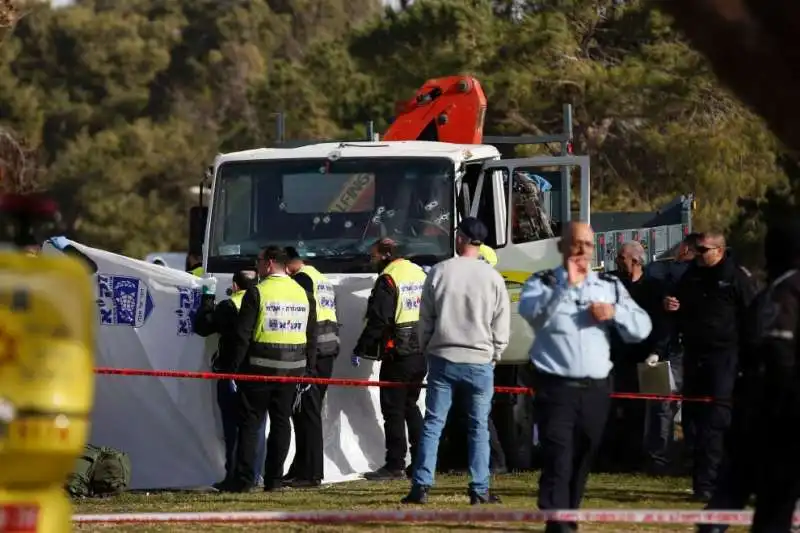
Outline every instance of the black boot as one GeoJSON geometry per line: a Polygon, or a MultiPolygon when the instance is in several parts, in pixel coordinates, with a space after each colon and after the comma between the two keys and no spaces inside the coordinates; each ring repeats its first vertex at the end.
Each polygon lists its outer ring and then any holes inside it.
{"type": "Polygon", "coordinates": [[[424,486],[416,485],[412,485],[410,492],[401,501],[401,503],[406,504],[426,504],[428,501],[428,494],[429,488],[424,486]]]}

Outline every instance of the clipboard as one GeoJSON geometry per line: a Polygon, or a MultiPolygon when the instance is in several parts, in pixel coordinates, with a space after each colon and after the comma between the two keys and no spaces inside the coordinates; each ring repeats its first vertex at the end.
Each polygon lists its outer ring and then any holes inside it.
{"type": "Polygon", "coordinates": [[[677,388],[672,372],[670,361],[663,361],[651,365],[645,362],[639,363],[637,365],[639,388],[640,393],[647,394],[668,396],[676,392],[677,388]]]}

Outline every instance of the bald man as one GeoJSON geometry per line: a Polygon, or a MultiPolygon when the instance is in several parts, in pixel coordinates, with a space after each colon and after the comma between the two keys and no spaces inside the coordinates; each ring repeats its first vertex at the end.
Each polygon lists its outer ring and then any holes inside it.
{"type": "MultiPolygon", "coordinates": [[[[621,342],[618,335],[612,335],[613,387],[615,392],[635,393],[639,391],[637,364],[644,362],[654,364],[661,360],[668,360],[669,338],[665,329],[661,327],[663,314],[662,300],[665,293],[661,281],[645,274],[644,268],[647,261],[647,252],[639,241],[627,241],[620,247],[616,260],[616,270],[612,273],[619,278],[633,299],[650,316],[653,326],[651,333],[643,343],[629,344],[621,342]]],[[[647,404],[642,401],[621,400],[612,401],[611,415],[606,429],[603,446],[599,454],[601,461],[609,461],[609,466],[638,472],[645,464],[645,450],[639,437],[644,430],[647,404]]],[[[658,468],[666,468],[666,457],[658,468]]],[[[661,448],[653,444],[647,450],[661,448]]],[[[658,452],[654,452],[655,458],[662,459],[658,452]]]]}
{"type": "Polygon", "coordinates": [[[665,310],[674,314],[676,327],[681,336],[684,349],[684,376],[683,393],[688,397],[711,396],[716,400],[710,403],[684,402],[682,415],[685,424],[694,435],[693,493],[697,501],[709,501],[716,487],[716,481],[723,454],[723,437],[731,423],[731,400],[735,381],[738,374],[738,357],[742,340],[739,333],[748,330],[748,308],[755,296],[755,286],[748,272],[736,264],[727,251],[725,237],[716,231],[699,235],[695,249],[695,258],[664,303],[665,310]]]}
{"type": "MultiPolygon", "coordinates": [[[[613,366],[610,359],[609,333],[613,327],[625,343],[636,343],[645,340],[652,330],[649,315],[635,303],[620,280],[613,276],[592,271],[590,267],[594,249],[594,235],[588,224],[573,222],[567,225],[559,244],[563,259],[561,267],[535,274],[525,283],[520,296],[519,311],[535,331],[535,338],[530,354],[533,367],[537,423],[543,454],[542,470],[539,483],[539,509],[578,509],[583,496],[593,456],[600,442],[608,414],[610,402],[609,374],[613,366]]],[[[577,523],[548,522],[545,531],[549,533],[577,531],[577,523]]]]}

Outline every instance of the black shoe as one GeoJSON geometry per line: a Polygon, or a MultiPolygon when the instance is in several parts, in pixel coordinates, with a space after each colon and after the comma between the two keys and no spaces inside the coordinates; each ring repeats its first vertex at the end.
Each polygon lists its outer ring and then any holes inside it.
{"type": "Polygon", "coordinates": [[[573,533],[578,531],[577,523],[571,522],[560,522],[548,521],[546,525],[544,532],[547,533],[573,533]]]}
{"type": "Polygon", "coordinates": [[[429,488],[424,486],[416,485],[412,485],[409,493],[401,501],[402,504],[424,504],[428,503],[428,494],[429,488]]]}
{"type": "Polygon", "coordinates": [[[218,483],[213,486],[213,487],[220,492],[229,493],[249,493],[257,491],[257,486],[244,484],[236,481],[229,480],[225,480],[218,483]]]}
{"type": "Polygon", "coordinates": [[[265,482],[263,488],[263,492],[279,492],[284,490],[287,488],[281,480],[276,482],[265,482]]]}
{"type": "Polygon", "coordinates": [[[697,525],[696,533],[724,533],[728,530],[726,526],[708,524],[697,525]]]}
{"type": "Polygon", "coordinates": [[[470,505],[497,504],[501,503],[501,499],[497,496],[490,493],[484,494],[479,494],[471,490],[468,493],[470,500],[470,505]]]}
{"type": "Polygon", "coordinates": [[[401,469],[397,470],[393,469],[387,469],[386,467],[382,467],[375,471],[366,473],[365,472],[364,479],[372,481],[387,481],[405,479],[406,477],[404,471],[401,469]]]}
{"type": "Polygon", "coordinates": [[[291,488],[298,489],[319,488],[321,485],[321,480],[296,479],[292,479],[294,480],[288,481],[284,480],[283,485],[291,488]]]}

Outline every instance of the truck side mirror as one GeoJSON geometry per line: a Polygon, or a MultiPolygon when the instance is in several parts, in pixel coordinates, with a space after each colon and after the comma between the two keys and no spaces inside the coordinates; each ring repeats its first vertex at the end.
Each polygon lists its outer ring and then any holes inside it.
{"type": "Polygon", "coordinates": [[[202,250],[204,239],[208,212],[208,208],[204,206],[193,206],[189,212],[189,245],[188,249],[190,252],[202,250]]]}

